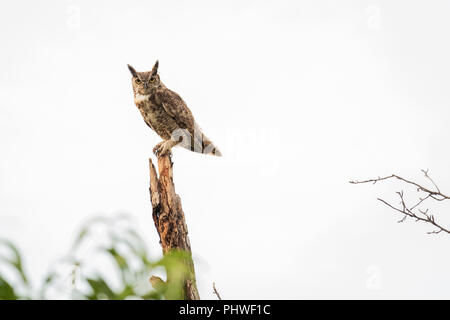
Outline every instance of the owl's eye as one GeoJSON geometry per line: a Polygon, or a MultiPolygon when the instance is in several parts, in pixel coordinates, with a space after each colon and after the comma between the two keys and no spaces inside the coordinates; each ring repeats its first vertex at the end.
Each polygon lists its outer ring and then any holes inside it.
{"type": "Polygon", "coordinates": [[[135,81],[137,84],[141,83],[141,80],[137,78],[135,81]]]}
{"type": "Polygon", "coordinates": [[[149,82],[150,80],[150,83],[154,83],[156,79],[154,78],[150,78],[149,82]]]}

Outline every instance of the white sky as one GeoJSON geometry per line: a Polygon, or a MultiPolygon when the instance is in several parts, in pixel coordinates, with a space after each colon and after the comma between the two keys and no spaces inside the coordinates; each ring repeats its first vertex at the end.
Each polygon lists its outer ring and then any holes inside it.
{"type": "MultiPolygon", "coordinates": [[[[421,181],[420,169],[429,168],[443,190],[450,190],[449,141],[450,66],[449,1],[166,1],[6,1],[0,4],[0,236],[12,239],[26,255],[26,267],[37,284],[56,259],[67,252],[79,225],[91,217],[126,212],[133,215],[155,256],[161,252],[151,216],[148,189],[148,158],[159,138],[146,126],[133,103],[128,62],[139,71],[149,70],[159,58],[161,81],[182,96],[205,131],[221,149],[225,157],[218,159],[178,149],[174,150],[175,182],[187,219],[196,266],[201,297],[214,299],[211,286],[214,280],[223,298],[288,298],[448,298],[450,236],[425,234],[431,227],[413,222],[395,223],[401,218],[375,200],[380,194],[390,200],[400,185],[354,186],[347,181],[396,173],[421,181]]],[[[447,207],[441,207],[436,217],[449,221],[447,207]]]]}

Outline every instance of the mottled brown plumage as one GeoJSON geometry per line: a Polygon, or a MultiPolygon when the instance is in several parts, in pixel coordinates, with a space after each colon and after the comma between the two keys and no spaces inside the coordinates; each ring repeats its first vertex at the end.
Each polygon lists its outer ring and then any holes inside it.
{"type": "Polygon", "coordinates": [[[220,150],[203,134],[201,128],[197,125],[191,112],[181,97],[175,92],[167,88],[160,80],[158,73],[158,62],[157,60],[152,70],[147,72],[137,72],[132,66],[127,65],[132,75],[132,81],[134,96],[134,101],[147,125],[157,133],[164,140],[157,144],[153,150],[158,155],[168,154],[173,146],[178,145],[190,150],[196,152],[221,156],[220,150]]]}

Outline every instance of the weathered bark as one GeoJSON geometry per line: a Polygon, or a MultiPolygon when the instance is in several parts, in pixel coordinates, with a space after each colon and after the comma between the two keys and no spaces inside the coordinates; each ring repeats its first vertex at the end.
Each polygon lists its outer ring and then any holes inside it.
{"type": "MultiPolygon", "coordinates": [[[[149,159],[150,173],[150,194],[153,212],[152,214],[156,229],[159,235],[163,253],[166,254],[173,250],[181,250],[189,253],[189,258],[183,259],[188,271],[188,275],[184,280],[182,296],[186,300],[200,300],[196,284],[195,273],[193,262],[190,256],[191,250],[185,218],[181,204],[181,199],[175,192],[173,177],[172,163],[169,156],[158,157],[158,163],[159,179],[151,159],[149,159]]],[[[170,275],[168,274],[167,284],[170,285],[170,275]]]]}

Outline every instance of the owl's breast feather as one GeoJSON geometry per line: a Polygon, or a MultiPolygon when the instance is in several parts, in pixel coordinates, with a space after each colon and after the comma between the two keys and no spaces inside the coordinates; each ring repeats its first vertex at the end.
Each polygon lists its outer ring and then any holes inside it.
{"type": "Polygon", "coordinates": [[[148,101],[150,97],[150,95],[142,95],[138,93],[136,93],[134,99],[136,104],[146,101],[148,101]]]}

